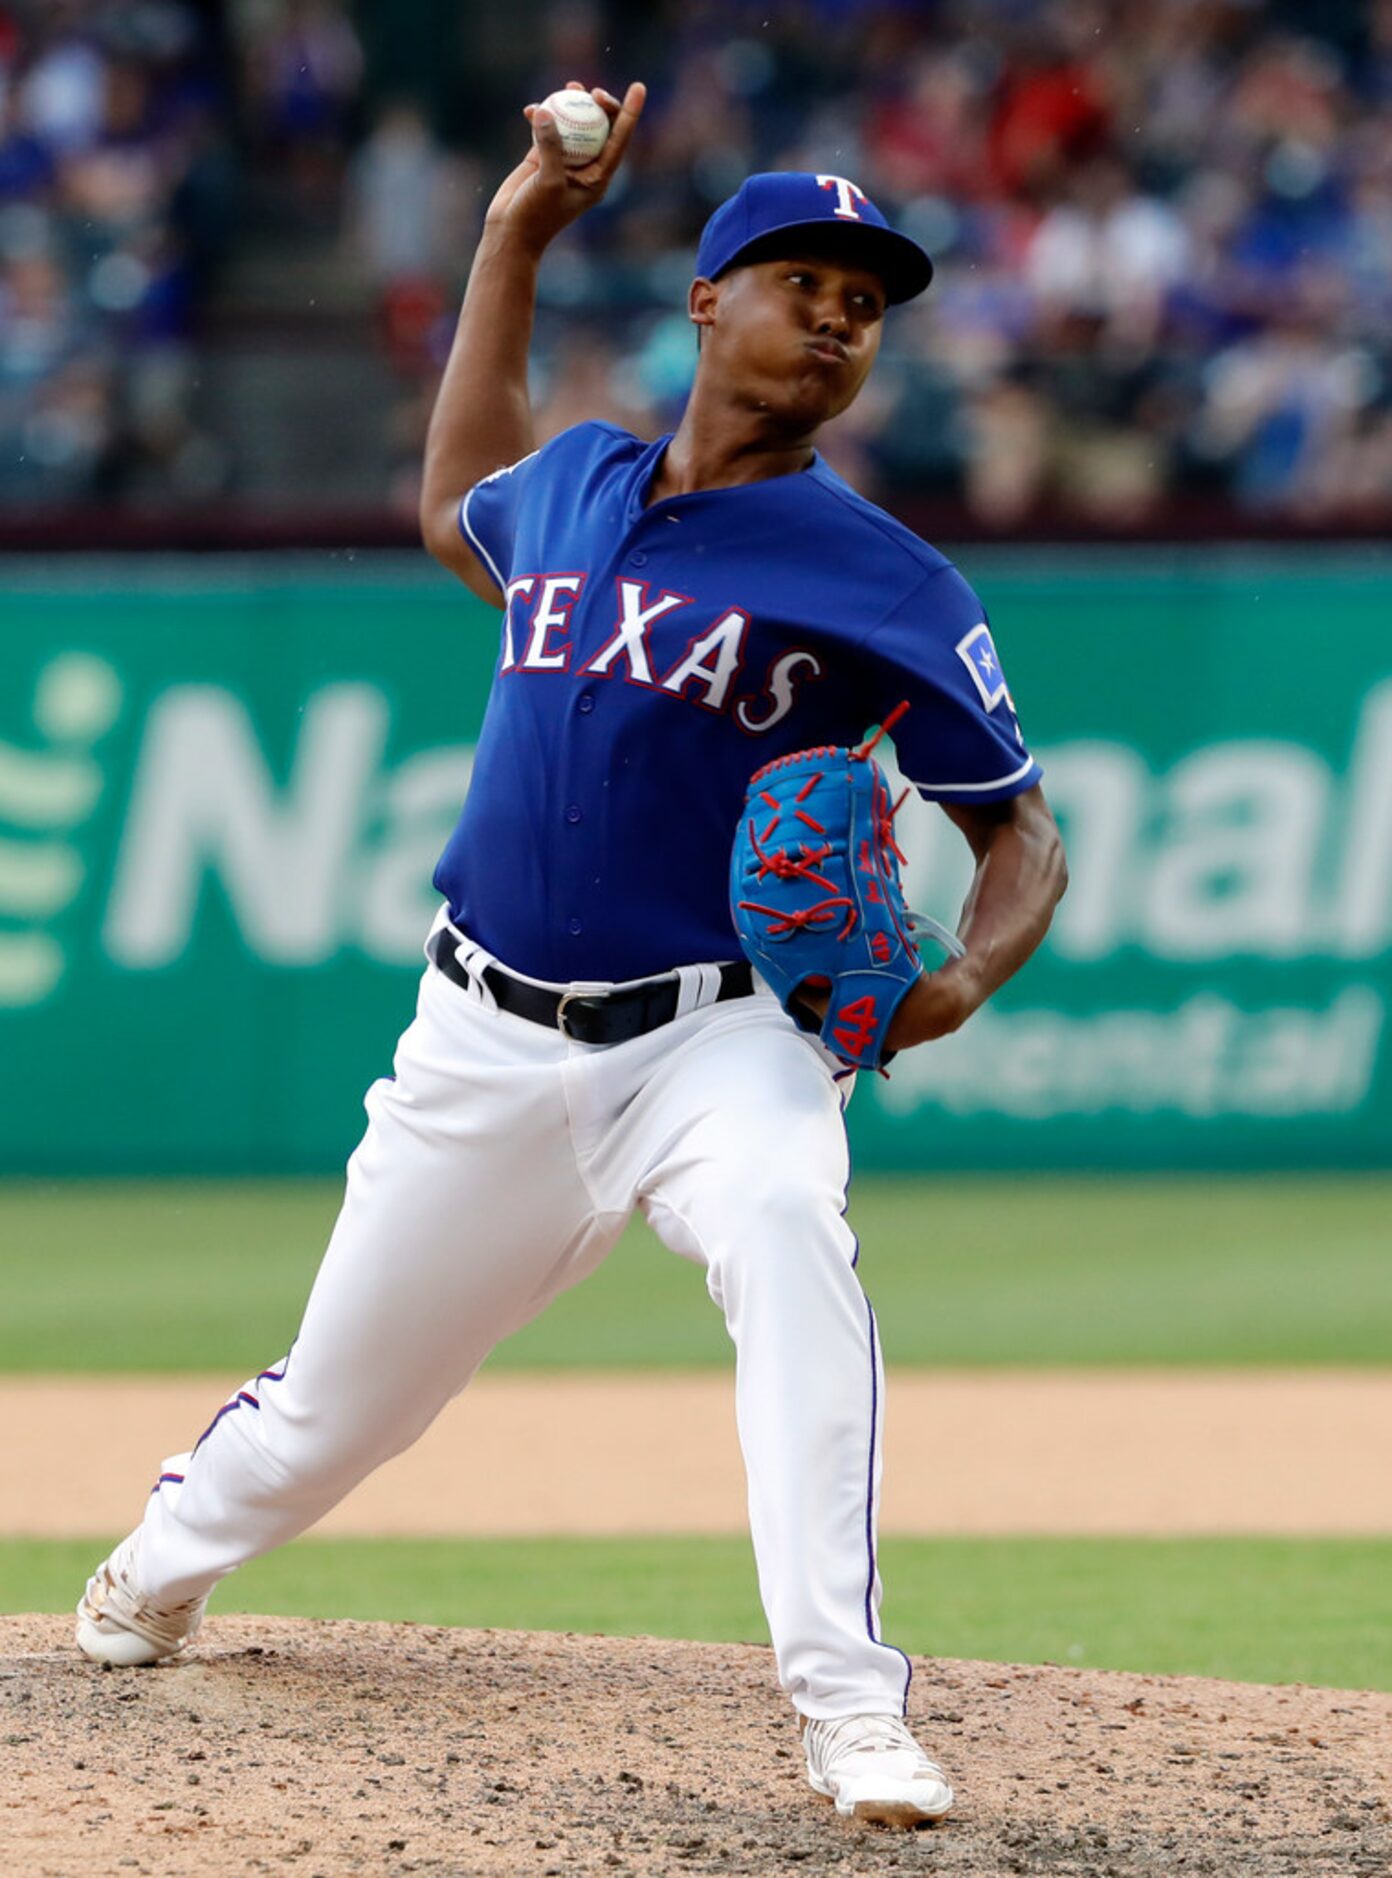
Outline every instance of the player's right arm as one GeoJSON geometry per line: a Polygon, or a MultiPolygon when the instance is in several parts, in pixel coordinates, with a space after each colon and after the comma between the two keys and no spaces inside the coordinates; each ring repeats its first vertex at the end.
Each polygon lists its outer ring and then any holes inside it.
{"type": "Polygon", "coordinates": [[[611,133],[598,159],[580,168],[566,168],[557,129],[549,114],[527,106],[535,138],[524,160],[504,181],[490,205],[471,271],[457,330],[428,430],[420,508],[422,537],[429,552],[483,598],[500,607],[504,599],[492,572],[471,546],[458,524],[461,498],[483,478],[529,455],[536,446],[526,381],[540,259],[553,237],[601,198],[621,159],[643,106],[645,87],[631,84],[622,103],[601,89],[592,93],[611,117],[611,133]]]}

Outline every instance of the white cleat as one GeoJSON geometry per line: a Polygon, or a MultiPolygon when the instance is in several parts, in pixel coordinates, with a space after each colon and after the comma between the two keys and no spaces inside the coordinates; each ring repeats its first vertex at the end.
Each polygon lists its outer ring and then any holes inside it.
{"type": "Polygon", "coordinates": [[[174,1655],[192,1639],[202,1622],[207,1597],[167,1606],[157,1604],[140,1593],[135,1573],[138,1534],[133,1533],[95,1570],[77,1607],[76,1643],[83,1653],[96,1662],[117,1667],[147,1666],[174,1655]]]}
{"type": "Polygon", "coordinates": [[[942,1769],[928,1758],[905,1724],[895,1716],[864,1714],[830,1720],[806,1720],[802,1728],[810,1785],[818,1793],[832,1800],[839,1815],[864,1822],[912,1828],[944,1817],[953,1805],[954,1794],[942,1769]]]}

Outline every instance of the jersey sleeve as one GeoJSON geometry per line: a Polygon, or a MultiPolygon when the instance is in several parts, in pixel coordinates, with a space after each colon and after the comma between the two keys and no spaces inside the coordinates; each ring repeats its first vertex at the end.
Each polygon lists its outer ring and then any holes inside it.
{"type": "Polygon", "coordinates": [[[480,480],[462,497],[458,512],[458,524],[461,535],[502,591],[513,572],[513,552],[519,512],[533,477],[540,451],[536,451],[480,480]]]}
{"type": "Polygon", "coordinates": [[[911,707],[894,729],[894,740],[902,773],[927,799],[964,802],[1006,800],[1035,786],[1043,772],[1027,748],[984,609],[970,586],[949,563],[928,574],[873,630],[864,646],[870,660],[871,705],[880,722],[902,700],[911,707]]]}

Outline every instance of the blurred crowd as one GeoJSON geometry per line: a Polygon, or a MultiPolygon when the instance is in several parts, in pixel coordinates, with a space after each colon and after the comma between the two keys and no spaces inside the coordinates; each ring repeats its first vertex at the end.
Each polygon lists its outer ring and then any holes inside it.
{"type": "Polygon", "coordinates": [[[229,186],[224,102],[196,11],[178,0],[106,6],[77,0],[0,1],[0,500],[50,501],[167,488],[200,492],[219,479],[218,446],[191,426],[187,406],[197,363],[189,342],[199,282],[226,237],[229,186]]]}
{"type": "MultiPolygon", "coordinates": [[[[832,448],[859,480],[882,495],[910,489],[961,495],[982,521],[1003,527],[1045,504],[1119,527],[1143,521],[1174,494],[1222,499],[1242,511],[1326,515],[1392,506],[1392,0],[1282,8],[1239,0],[962,0],[962,4],[873,6],[709,1],[662,6],[652,106],[629,186],[552,281],[555,296],[602,313],[580,340],[558,333],[546,383],[566,422],[605,391],[615,417],[669,424],[691,360],[678,320],[660,315],[615,339],[610,316],[618,299],[679,300],[693,236],[707,210],[753,168],[803,167],[849,174],[937,257],[937,281],[922,301],[889,317],[882,363],[832,448]]],[[[607,68],[597,10],[566,7],[531,96],[569,75],[628,78],[607,68]]]]}
{"type": "Polygon", "coordinates": [[[271,177],[300,208],[308,236],[328,239],[341,218],[348,154],[360,120],[363,61],[357,31],[337,0],[0,0],[0,503],[206,501],[235,483],[236,468],[223,437],[198,417],[209,305],[222,267],[276,193],[256,191],[257,177],[271,177]]]}
{"type": "Polygon", "coordinates": [[[881,365],[826,452],[873,495],[942,495],[996,529],[1048,511],[1122,529],[1152,521],[1173,499],[1210,501],[1242,514],[1338,520],[1392,509],[1392,0],[751,0],[519,0],[508,10],[463,8],[443,41],[442,9],[385,0],[0,0],[0,500],[98,492],[203,495],[236,482],[236,463],[196,417],[200,322],[227,254],[255,236],[255,177],[274,177],[305,235],[356,272],[382,366],[399,389],[395,420],[363,449],[397,453],[383,473],[405,511],[414,456],[484,204],[526,143],[520,107],[575,77],[619,91],[634,76],[651,88],[644,128],[608,201],[559,243],[544,268],[535,383],[544,432],[600,415],[653,435],[676,421],[695,361],[683,300],[698,231],[713,206],[755,168],[804,167],[851,176],[936,256],[938,277],[925,299],[889,316],[881,365]],[[383,74],[372,36],[429,17],[415,74],[402,56],[383,74]]]}

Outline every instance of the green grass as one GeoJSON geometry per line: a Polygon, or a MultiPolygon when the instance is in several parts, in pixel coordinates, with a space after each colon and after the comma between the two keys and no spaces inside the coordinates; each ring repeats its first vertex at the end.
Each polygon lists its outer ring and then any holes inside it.
{"type": "MultiPolygon", "coordinates": [[[[1392,1691],[1392,1540],[1261,1540],[897,1539],[883,1545],[887,1635],[911,1652],[1012,1662],[1040,1662],[1392,1691]]],[[[303,1541],[245,1568],[216,1594],[215,1610],[766,1642],[748,1544],[734,1539],[515,1541],[303,1541]]],[[[108,1542],[0,1541],[0,1609],[66,1611],[108,1542]]]]}
{"type": "MultiPolygon", "coordinates": [[[[861,1274],[879,1313],[887,1356],[902,1364],[1385,1364],[1392,1361],[1392,1177],[862,1181],[850,1214],[862,1242],[861,1274]]],[[[337,1182],[237,1183],[11,1183],[0,1192],[0,1244],[5,1247],[6,1303],[0,1326],[0,1371],[251,1371],[287,1348],[339,1200],[337,1182]]],[[[696,1269],[663,1251],[638,1224],[599,1273],[499,1351],[498,1366],[543,1368],[700,1366],[729,1362],[729,1343],[696,1269]]]]}

